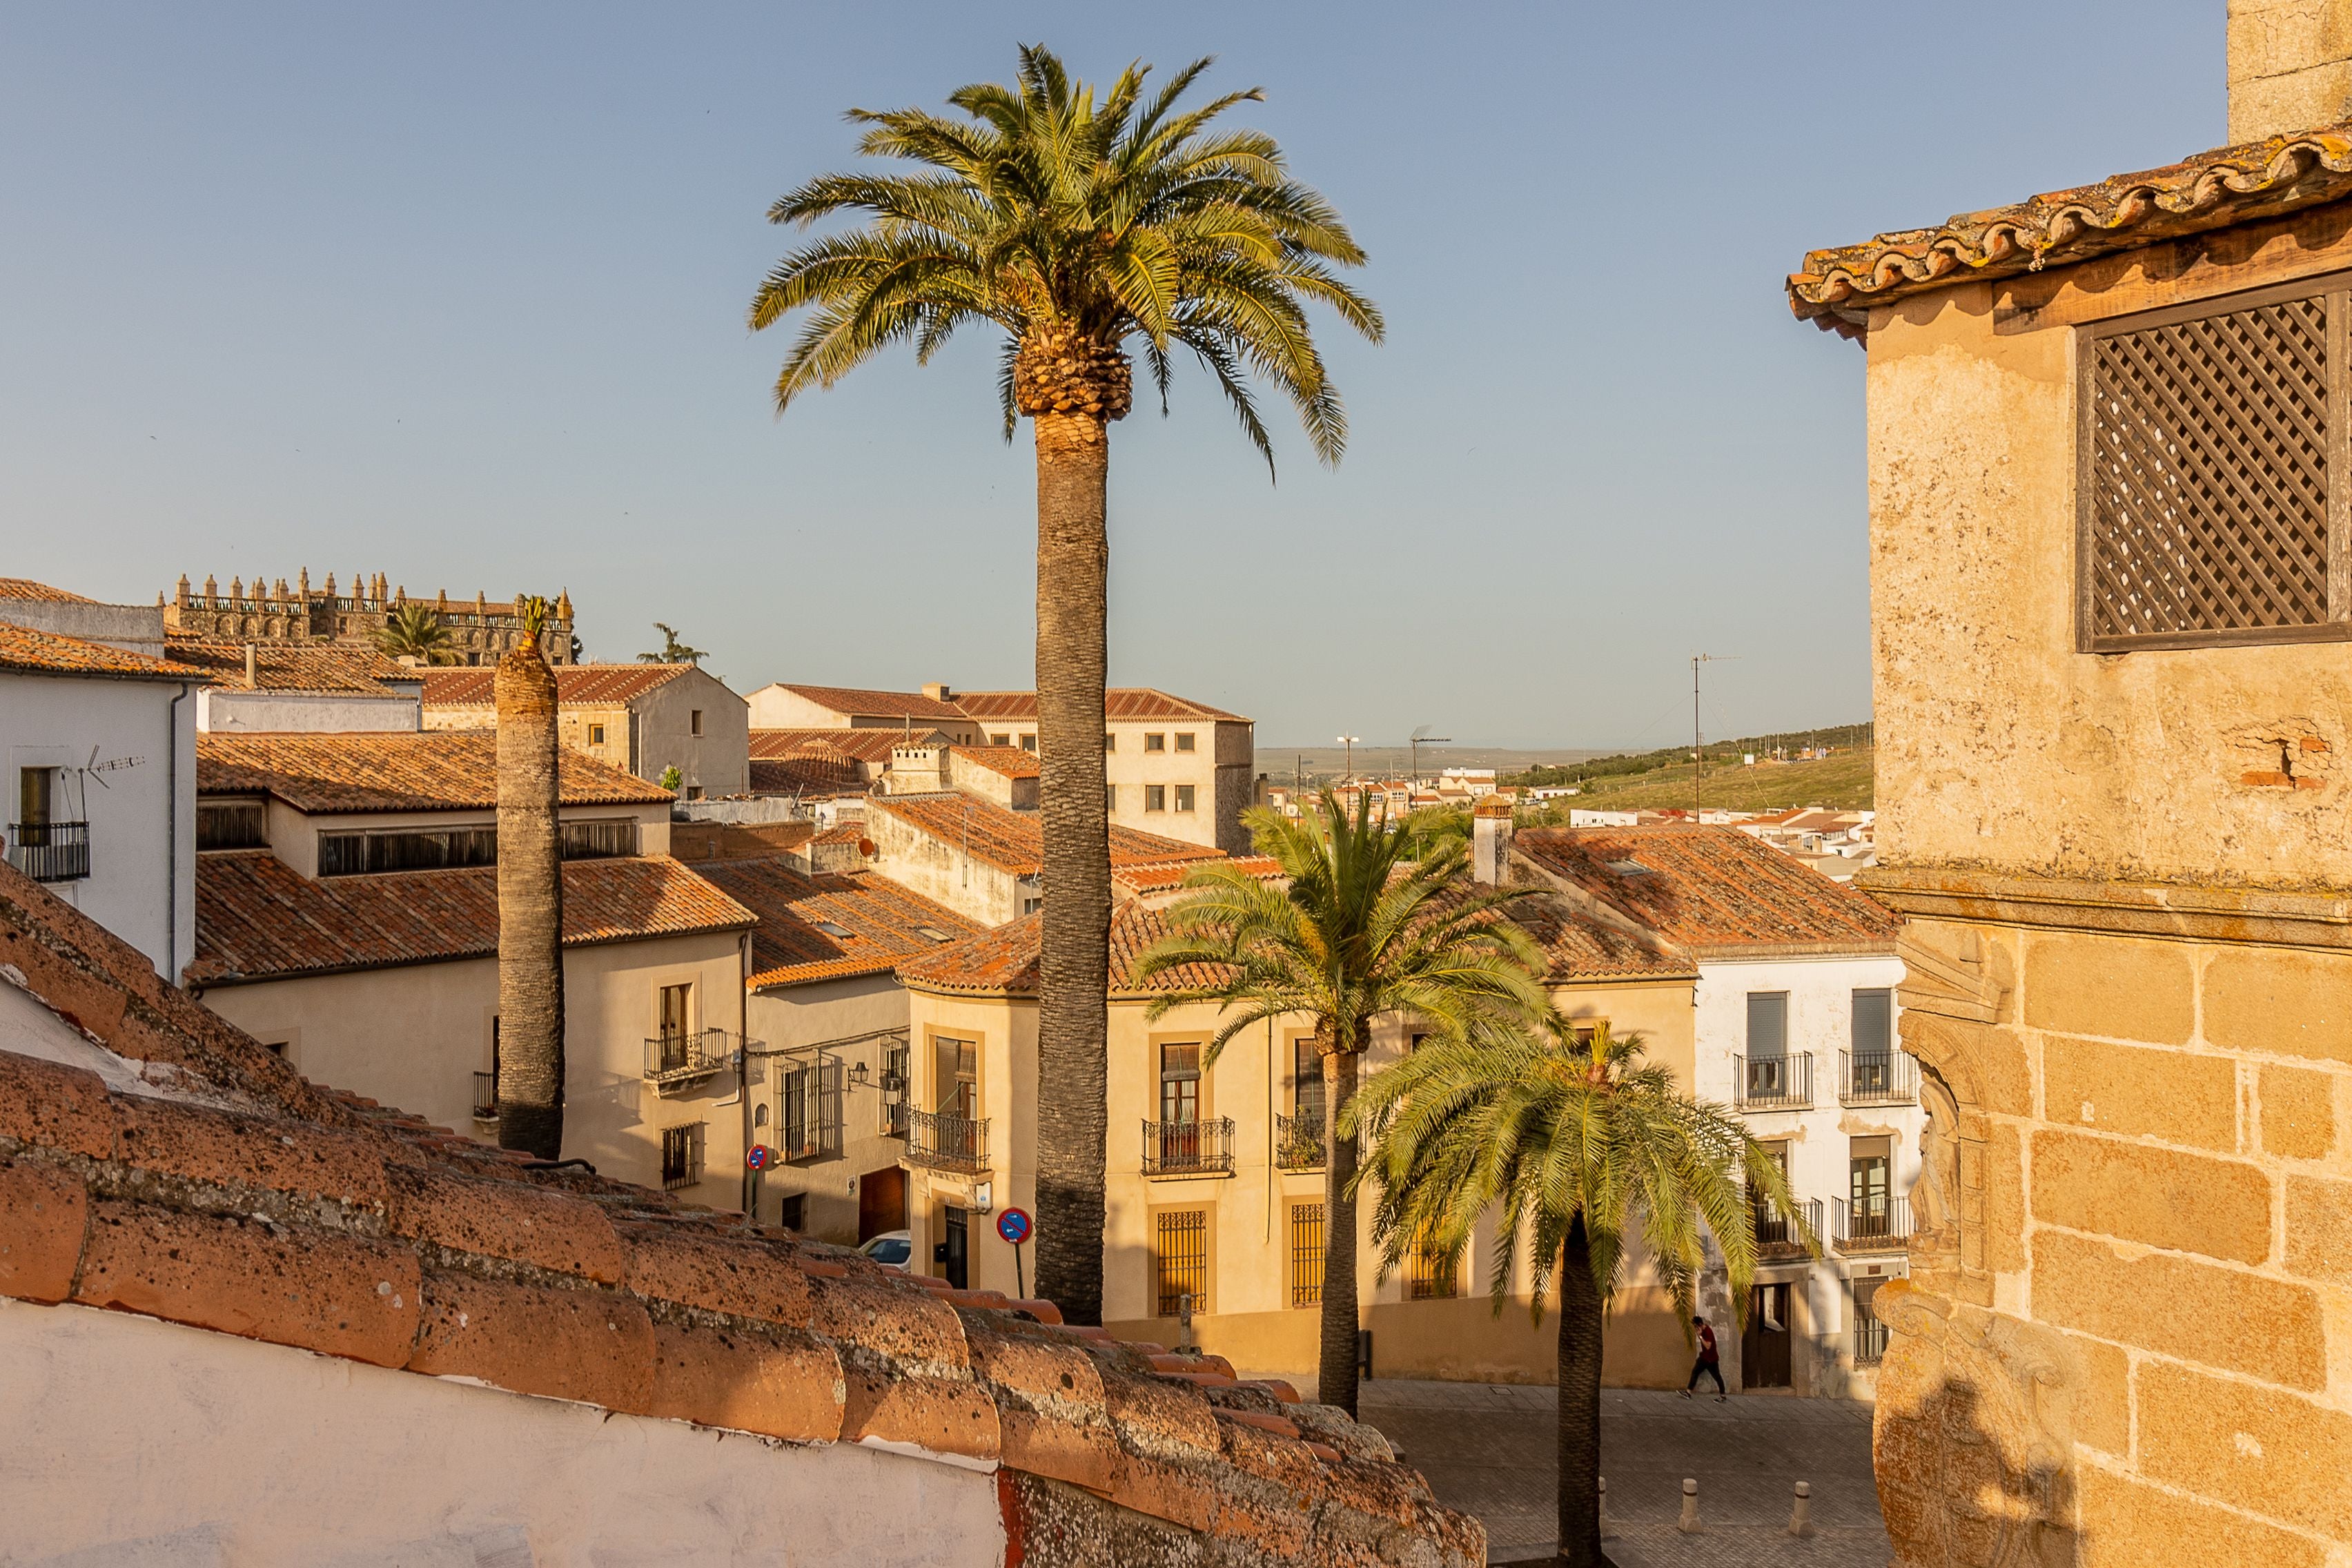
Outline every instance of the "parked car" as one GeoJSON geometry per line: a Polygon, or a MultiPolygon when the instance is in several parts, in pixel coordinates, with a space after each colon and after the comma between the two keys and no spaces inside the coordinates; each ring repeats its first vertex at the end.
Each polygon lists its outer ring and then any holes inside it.
{"type": "Polygon", "coordinates": [[[911,1254],[911,1236],[909,1230],[900,1229],[877,1235],[860,1247],[859,1253],[887,1268],[906,1271],[911,1254]]]}

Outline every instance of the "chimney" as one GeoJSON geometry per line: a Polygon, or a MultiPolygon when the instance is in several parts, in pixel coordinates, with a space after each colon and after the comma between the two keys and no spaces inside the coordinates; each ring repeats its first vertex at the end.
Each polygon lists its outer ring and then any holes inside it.
{"type": "Polygon", "coordinates": [[[953,700],[952,689],[945,683],[926,683],[921,688],[921,694],[930,700],[944,703],[953,700]]]}
{"type": "Polygon", "coordinates": [[[257,658],[256,644],[247,641],[244,647],[245,678],[248,689],[257,689],[257,658]]]}
{"type": "Polygon", "coordinates": [[[2233,144],[2315,129],[2352,118],[2352,0],[2227,0],[2228,142],[2233,144]]]}
{"type": "Polygon", "coordinates": [[[1491,795],[1480,801],[1474,811],[1472,868],[1475,880],[1483,885],[1502,886],[1507,879],[1514,826],[1512,805],[1491,795]]]}

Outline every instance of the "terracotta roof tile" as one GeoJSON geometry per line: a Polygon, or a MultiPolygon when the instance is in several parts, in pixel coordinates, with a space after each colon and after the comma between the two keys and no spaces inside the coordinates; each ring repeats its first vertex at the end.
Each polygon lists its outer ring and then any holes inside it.
{"type": "Polygon", "coordinates": [[[959,745],[951,748],[952,753],[991,772],[1013,779],[1039,777],[1041,771],[1036,753],[1016,746],[972,745],[959,745]]]}
{"type": "Polygon", "coordinates": [[[174,637],[166,646],[173,660],[202,669],[210,677],[209,684],[226,689],[330,692],[387,696],[383,681],[418,681],[424,673],[367,648],[329,645],[308,645],[257,642],[252,645],[256,679],[249,683],[245,673],[247,645],[237,642],[174,637]]]}
{"type": "Polygon", "coordinates": [[[700,873],[760,920],[753,935],[753,973],[747,982],[754,990],[891,971],[898,963],[981,931],[980,925],[873,872],[805,874],[778,857],[706,863],[700,873]]]}
{"type": "MultiPolygon", "coordinates": [[[[498,950],[496,867],[307,879],[267,850],[211,852],[197,858],[196,953],[187,971],[191,984],[212,985],[488,956],[498,950]]],[[[565,946],[583,947],[662,935],[743,929],[757,917],[687,865],[664,856],[570,860],[563,864],[565,946]]]]}
{"type": "MultiPolygon", "coordinates": [[[[1188,878],[1213,858],[1194,856],[1181,861],[1140,863],[1121,866],[1113,870],[1112,880],[1117,888],[1132,895],[1166,892],[1180,889],[1188,878]]],[[[1268,856],[1252,855],[1232,858],[1234,864],[1260,879],[1272,879],[1282,875],[1279,863],[1268,856]]]]}
{"type": "Polygon", "coordinates": [[[2352,190],[2352,121],[2206,152],[2174,164],[2034,196],[2021,203],[1956,216],[1935,226],[1884,233],[1860,244],[1810,252],[1786,283],[1793,312],[1851,331],[1861,308],[1974,279],[2007,277],[2277,215],[2341,198],[2352,190]]]}
{"type": "MultiPolygon", "coordinates": [[[[933,990],[990,994],[1029,994],[1037,988],[1042,942],[1042,914],[1031,914],[899,966],[898,972],[905,983],[933,990]]],[[[1139,957],[1170,932],[1163,911],[1130,900],[1118,905],[1111,925],[1109,990],[1113,995],[1141,996],[1216,984],[1217,973],[1204,966],[1188,966],[1139,984],[1133,972],[1139,957]]]]}
{"type": "Polygon", "coordinates": [[[953,703],[936,700],[919,693],[779,682],[776,686],[819,706],[855,718],[925,721],[961,721],[966,715],[953,703]]]}
{"type": "Polygon", "coordinates": [[[78,676],[123,679],[184,680],[200,678],[203,672],[192,667],[118,648],[112,646],[0,622],[0,669],[31,674],[78,676]]]}
{"type": "MultiPolygon", "coordinates": [[[[197,786],[200,794],[267,793],[310,815],[494,808],[496,805],[496,739],[489,731],[427,731],[398,733],[289,734],[204,734],[197,739],[197,786]]],[[[568,747],[559,763],[562,801],[565,805],[668,803],[673,793],[568,747]]]]}
{"type": "MultiPolygon", "coordinates": [[[[1154,689],[1109,689],[1106,693],[1106,719],[1111,721],[1182,720],[1245,721],[1240,716],[1154,689]]],[[[1034,691],[992,691],[960,693],[955,700],[964,714],[976,721],[1034,721],[1037,711],[1034,691]]]]}
{"type": "MultiPolygon", "coordinates": [[[[626,703],[698,668],[688,664],[639,664],[555,665],[559,704],[626,703]]],[[[421,672],[425,681],[424,702],[426,707],[493,707],[495,666],[428,668],[421,672]]]]}
{"type": "Polygon", "coordinates": [[[1385,1447],[1341,1415],[1244,1386],[1202,1389],[1155,1371],[1149,1351],[1044,1322],[988,1292],[943,1294],[850,1253],[575,1170],[550,1171],[356,1098],[320,1092],[257,1043],[155,979],[142,957],[16,872],[0,868],[0,952],[37,996],[80,997],[79,1017],[106,1020],[90,1048],[136,1096],[104,1088],[98,1076],[0,1054],[0,1072],[33,1103],[0,1105],[13,1143],[0,1168],[0,1291],[24,1300],[77,1300],[352,1361],[792,1441],[859,1441],[1003,1466],[1008,1530],[1100,1538],[1116,1502],[1121,1530],[1212,1531],[1245,1563],[1295,1567],[1383,1560],[1472,1568],[1485,1550],[1476,1521],[1435,1508],[1418,1475],[1374,1458],[1385,1447]],[[89,1158],[92,1095],[138,1137],[119,1160],[89,1158]],[[388,1222],[370,1194],[391,1194],[388,1222]],[[255,1219],[257,1193],[278,1200],[255,1219]]]}
{"type": "Polygon", "coordinates": [[[98,602],[88,597],[31,580],[13,577],[0,577],[0,600],[36,601],[57,603],[94,603],[98,602]]]}
{"type": "Polygon", "coordinates": [[[752,758],[748,765],[751,789],[757,794],[829,794],[863,791],[865,781],[857,764],[846,756],[813,750],[799,755],[782,759],[752,758]]]}
{"type": "MultiPolygon", "coordinates": [[[[891,816],[943,842],[968,848],[973,858],[1018,875],[1034,875],[1043,868],[1043,837],[1039,813],[1014,811],[983,796],[957,792],[869,796],[867,810],[891,816]]],[[[1114,825],[1108,831],[1111,866],[1222,858],[1221,850],[1114,825]]]]}
{"type": "MultiPolygon", "coordinates": [[[[908,734],[898,729],[771,729],[751,731],[751,755],[755,759],[787,759],[805,754],[839,756],[867,764],[887,764],[894,748],[907,742],[908,734]]],[[[938,731],[917,729],[910,737],[916,743],[928,743],[940,734],[938,731]]]]}
{"type": "Polygon", "coordinates": [[[1764,951],[1892,952],[1900,921],[1864,895],[1820,874],[1736,827],[1664,825],[1626,828],[1548,828],[1521,831],[1514,839],[1515,854],[1700,958],[1764,951]]]}

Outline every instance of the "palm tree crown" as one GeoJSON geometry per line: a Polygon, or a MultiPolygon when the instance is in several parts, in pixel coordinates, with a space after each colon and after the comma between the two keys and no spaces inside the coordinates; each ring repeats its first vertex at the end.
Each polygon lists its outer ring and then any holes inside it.
{"type": "Polygon", "coordinates": [[[447,626],[433,609],[422,604],[409,603],[394,607],[375,638],[378,650],[392,658],[408,657],[431,667],[457,664],[459,655],[447,626]]]}
{"type": "Polygon", "coordinates": [[[1556,1275],[1560,1295],[1559,1559],[1575,1563],[1601,1563],[1597,1500],[1602,1319],[1624,1271],[1628,1240],[1637,1235],[1674,1302],[1687,1338],[1708,1234],[1722,1256],[1736,1310],[1743,1319],[1757,1263],[1753,1215],[1759,1205],[1787,1215],[1810,1251],[1817,1247],[1778,1162],[1726,1108],[1683,1096],[1667,1067],[1644,1061],[1640,1036],[1614,1037],[1605,1023],[1583,1029],[1554,1014],[1536,1031],[1481,1028],[1433,1043],[1372,1079],[1347,1110],[1344,1131],[1375,1138],[1361,1175],[1380,1187],[1373,1226],[1385,1270],[1399,1266],[1409,1250],[1457,1264],[1480,1220],[1491,1213],[1496,1242],[1489,1283],[1499,1313],[1524,1256],[1537,1320],[1556,1275]]]}
{"type": "Polygon", "coordinates": [[[1259,850],[1276,858],[1288,886],[1264,884],[1230,863],[1212,865],[1187,879],[1192,894],[1167,912],[1173,933],[1139,959],[1139,980],[1195,963],[1215,966],[1215,984],[1156,998],[1152,1017],[1186,1002],[1214,1001],[1224,1008],[1206,1052],[1211,1062],[1225,1044],[1254,1023],[1290,1016],[1313,1019],[1325,1072],[1326,1258],[1322,1290],[1319,1398],[1354,1412],[1357,1373],[1355,1139],[1330,1135],[1337,1116],[1355,1094],[1360,1056],[1370,1047],[1375,1019],[1408,1016],[1455,1034],[1545,1010],[1540,953],[1528,934],[1501,915],[1517,892],[1465,893],[1466,850],[1457,842],[1411,862],[1405,828],[1372,822],[1367,800],[1349,816],[1327,791],[1314,818],[1293,821],[1262,809],[1247,816],[1259,850]]]}
{"type": "Polygon", "coordinates": [[[810,386],[829,386],[887,346],[906,340],[925,363],[963,325],[986,321],[1007,333],[999,385],[1008,440],[1019,416],[1073,406],[1108,419],[1124,416],[1127,381],[1121,343],[1137,337],[1164,405],[1173,351],[1188,350],[1219,383],[1252,443],[1272,462],[1271,444],[1247,381],[1253,374],[1275,384],[1295,405],[1320,458],[1336,462],[1346,442],[1345,416],[1308,328],[1304,305],[1319,300],[1373,342],[1383,331],[1378,309],[1334,274],[1367,258],[1324,197],[1287,176],[1279,145],[1263,132],[1209,129],[1233,105],[1264,97],[1253,88],[1179,110],[1180,100],[1211,63],[1199,59],[1146,98],[1147,66],[1129,66],[1100,98],[1044,47],[1024,47],[1017,85],[971,84],[950,96],[961,121],[915,109],[848,113],[865,131],[860,153],[929,165],[926,173],[830,174],[810,182],[774,203],[770,220],[801,226],[845,211],[871,215],[863,227],[815,240],[781,260],[755,295],[749,323],[760,331],[803,307],[810,310],[774,386],[779,411],[810,386]]]}

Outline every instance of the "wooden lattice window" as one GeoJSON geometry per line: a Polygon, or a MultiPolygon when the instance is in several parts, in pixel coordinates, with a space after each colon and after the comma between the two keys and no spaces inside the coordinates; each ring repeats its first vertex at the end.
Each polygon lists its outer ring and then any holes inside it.
{"type": "Polygon", "coordinates": [[[2340,276],[2086,326],[2080,345],[2078,636],[2084,651],[2323,640],[2352,637],[2352,354],[2347,352],[2352,282],[2340,276]]]}

